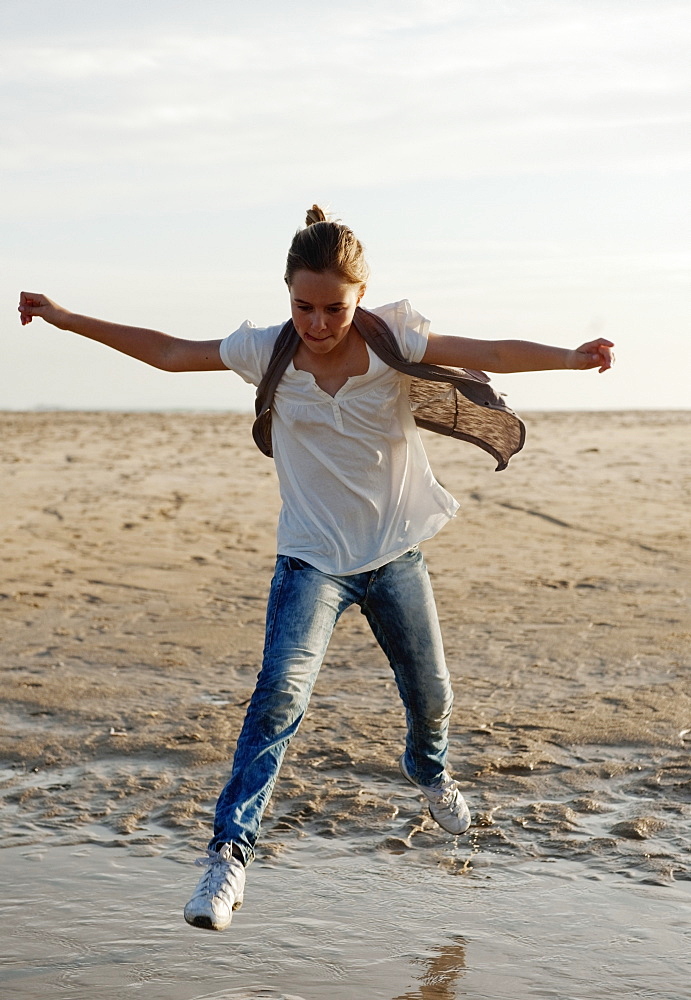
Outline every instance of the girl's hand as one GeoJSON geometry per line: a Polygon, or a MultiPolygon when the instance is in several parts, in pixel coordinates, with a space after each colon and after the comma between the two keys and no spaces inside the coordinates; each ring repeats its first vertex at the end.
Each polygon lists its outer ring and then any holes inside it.
{"type": "Polygon", "coordinates": [[[69,315],[68,311],[64,309],[40,293],[33,293],[21,292],[18,310],[20,314],[21,322],[23,326],[31,322],[34,316],[41,318],[45,321],[60,328],[64,328],[69,315]]]}
{"type": "Polygon", "coordinates": [[[612,367],[615,359],[612,351],[613,343],[603,338],[598,339],[584,344],[575,350],[571,351],[566,368],[578,370],[584,370],[598,368],[600,373],[604,372],[612,367]]]}

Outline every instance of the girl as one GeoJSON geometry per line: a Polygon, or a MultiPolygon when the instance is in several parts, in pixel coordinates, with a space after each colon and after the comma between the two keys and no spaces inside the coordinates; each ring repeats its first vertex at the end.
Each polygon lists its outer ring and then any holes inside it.
{"type": "MultiPolygon", "coordinates": [[[[445,769],[452,694],[434,601],[419,543],[433,536],[455,513],[459,504],[433,478],[408,401],[408,379],[370,350],[358,329],[356,310],[365,292],[368,271],[362,246],[348,227],[327,219],[320,207],[314,205],[289,249],[285,278],[289,290],[295,349],[274,392],[270,440],[278,473],[282,502],[278,528],[278,556],[268,602],[263,663],[236,748],[231,775],[217,802],[214,833],[203,860],[206,870],[183,915],[191,925],[218,931],[228,926],[243,897],[246,865],[252,860],[262,818],[287,747],[300,724],[335,624],[346,607],[358,603],[391,665],[406,712],[407,736],[399,770],[427,798],[433,819],[445,830],[456,835],[467,831],[471,815],[456,783],[445,769]]],[[[57,327],[83,335],[166,371],[233,370],[257,386],[268,368],[281,326],[258,329],[247,322],[224,340],[199,341],[176,338],[151,330],[117,325],[68,312],[41,294],[22,293],[19,308],[23,325],[36,316],[57,327]]],[[[521,341],[486,341],[430,334],[428,321],[403,301],[371,310],[389,329],[404,361],[503,372],[611,367],[611,342],[599,339],[570,350],[521,341]]]]}

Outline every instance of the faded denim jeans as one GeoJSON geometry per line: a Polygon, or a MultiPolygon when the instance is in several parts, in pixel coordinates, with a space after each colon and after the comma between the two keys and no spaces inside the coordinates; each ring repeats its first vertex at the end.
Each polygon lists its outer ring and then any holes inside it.
{"type": "Polygon", "coordinates": [[[423,785],[438,782],[444,769],[448,745],[447,733],[453,698],[431,584],[421,551],[416,547],[376,570],[345,576],[331,576],[294,557],[278,555],[268,603],[263,663],[237,744],[231,775],[217,802],[212,849],[232,841],[242,853],[246,863],[252,861],[263,814],[275,784],[287,746],[302,721],[334,627],[343,611],[352,604],[359,605],[390,663],[406,711],[407,729],[405,760],[408,773],[423,785]]]}

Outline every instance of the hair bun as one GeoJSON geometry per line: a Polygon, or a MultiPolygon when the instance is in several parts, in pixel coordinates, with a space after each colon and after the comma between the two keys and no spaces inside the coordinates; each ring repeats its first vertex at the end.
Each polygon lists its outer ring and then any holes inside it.
{"type": "Polygon", "coordinates": [[[306,225],[309,226],[316,223],[328,221],[325,213],[321,207],[315,204],[310,208],[312,209],[307,210],[306,217],[306,225]]]}
{"type": "Polygon", "coordinates": [[[362,245],[351,230],[315,203],[306,213],[306,226],[296,232],[288,252],[284,279],[290,289],[297,271],[306,270],[318,274],[331,271],[346,283],[360,285],[363,290],[369,274],[362,245]]]}

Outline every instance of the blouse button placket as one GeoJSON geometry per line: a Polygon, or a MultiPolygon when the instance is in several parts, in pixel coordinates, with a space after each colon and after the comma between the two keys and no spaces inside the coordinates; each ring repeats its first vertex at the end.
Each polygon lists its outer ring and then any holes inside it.
{"type": "Polygon", "coordinates": [[[342,417],[341,408],[338,402],[334,398],[331,404],[333,413],[334,421],[338,430],[343,432],[343,422],[342,417]]]}

